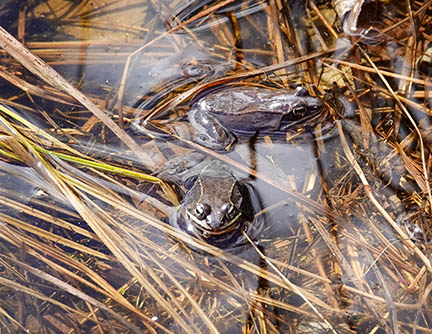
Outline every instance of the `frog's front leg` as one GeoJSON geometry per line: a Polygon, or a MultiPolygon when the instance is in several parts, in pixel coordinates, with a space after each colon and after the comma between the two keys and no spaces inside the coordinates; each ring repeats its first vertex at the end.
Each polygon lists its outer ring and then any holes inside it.
{"type": "Polygon", "coordinates": [[[194,141],[204,146],[217,151],[223,151],[230,147],[236,140],[235,136],[226,129],[216,118],[205,111],[197,104],[193,106],[188,115],[189,121],[194,128],[196,133],[193,135],[194,141]]]}

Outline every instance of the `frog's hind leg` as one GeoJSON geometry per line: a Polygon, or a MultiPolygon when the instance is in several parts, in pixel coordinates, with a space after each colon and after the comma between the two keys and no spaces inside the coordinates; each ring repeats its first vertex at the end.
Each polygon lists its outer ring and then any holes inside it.
{"type": "Polygon", "coordinates": [[[225,129],[225,127],[213,116],[203,111],[197,107],[192,107],[188,115],[189,121],[194,128],[196,132],[193,136],[194,141],[204,146],[212,149],[218,151],[223,151],[230,147],[236,140],[235,136],[225,129]]]}

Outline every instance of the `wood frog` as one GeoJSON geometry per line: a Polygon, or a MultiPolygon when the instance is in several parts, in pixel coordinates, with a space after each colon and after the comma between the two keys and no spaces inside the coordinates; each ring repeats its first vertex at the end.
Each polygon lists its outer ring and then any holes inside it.
{"type": "Polygon", "coordinates": [[[211,93],[194,103],[188,115],[189,121],[196,131],[194,141],[202,145],[217,151],[222,151],[233,144],[237,137],[251,137],[258,133],[266,135],[286,135],[286,131],[295,131],[304,126],[322,112],[324,105],[321,99],[310,96],[305,88],[299,87],[294,91],[282,89],[276,90],[260,87],[238,86],[211,93]]]}
{"type": "Polygon", "coordinates": [[[257,238],[263,227],[263,218],[255,218],[255,214],[261,209],[259,198],[252,186],[237,179],[230,168],[219,160],[205,158],[201,153],[192,153],[185,156],[176,157],[165,164],[158,175],[162,179],[174,183],[185,192],[180,205],[171,213],[170,224],[191,235],[205,239],[208,243],[221,248],[228,249],[247,243],[242,230],[253,240],[257,238]]]}

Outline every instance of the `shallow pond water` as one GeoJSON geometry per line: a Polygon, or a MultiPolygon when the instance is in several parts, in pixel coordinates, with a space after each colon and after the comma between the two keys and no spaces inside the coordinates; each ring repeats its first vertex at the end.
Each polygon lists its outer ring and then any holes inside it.
{"type": "MultiPolygon", "coordinates": [[[[52,1],[4,2],[0,4],[1,45],[0,86],[0,292],[0,333],[431,333],[430,296],[431,263],[430,114],[432,15],[430,1],[191,1],[52,1]],[[222,127],[237,139],[217,150],[197,139],[197,125],[187,117],[198,104],[204,106],[212,94],[246,88],[252,102],[245,105],[232,93],[232,104],[224,102],[222,116],[242,114],[242,122],[226,121],[222,127]],[[309,96],[322,102],[321,113],[281,100],[262,103],[255,92],[290,92],[299,98],[309,96]],[[185,157],[187,178],[175,172],[170,179],[161,177],[170,161],[185,157]],[[187,157],[195,154],[224,166],[207,174],[187,157]],[[201,218],[220,208],[225,221],[205,223],[201,218]],[[256,124],[260,115],[260,126],[242,138],[242,124],[256,124]],[[268,116],[264,111],[279,106],[286,111],[279,122],[279,111],[268,116]],[[219,243],[210,241],[234,232],[235,238],[219,243]],[[180,209],[187,223],[172,223],[180,209]],[[253,192],[235,192],[238,184],[247,185],[253,192]],[[263,129],[262,118],[281,127],[263,129]],[[46,65],[56,69],[64,81],[46,65]]],[[[215,120],[206,113],[201,124],[215,120]]]]}

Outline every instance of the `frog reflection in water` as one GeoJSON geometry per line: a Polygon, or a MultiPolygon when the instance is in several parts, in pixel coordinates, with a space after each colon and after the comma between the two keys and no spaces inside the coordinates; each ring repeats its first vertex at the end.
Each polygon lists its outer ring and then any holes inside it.
{"type": "Polygon", "coordinates": [[[170,218],[170,224],[190,234],[205,239],[209,244],[226,249],[232,248],[247,243],[243,231],[254,241],[263,229],[263,219],[254,217],[256,212],[260,211],[260,203],[258,197],[253,188],[249,184],[239,181],[225,164],[217,160],[205,159],[201,153],[193,153],[185,156],[174,158],[163,166],[162,172],[158,175],[161,179],[172,182],[185,191],[184,197],[179,207],[174,210],[170,218]]]}
{"type": "Polygon", "coordinates": [[[232,145],[236,139],[235,135],[242,137],[251,137],[258,133],[272,135],[284,135],[286,131],[296,131],[321,114],[323,110],[323,103],[319,98],[311,97],[304,87],[298,87],[294,92],[289,90],[275,90],[259,87],[238,86],[212,93],[202,98],[193,105],[188,115],[189,121],[196,131],[194,141],[213,150],[221,151],[232,145]]]}

